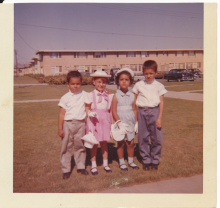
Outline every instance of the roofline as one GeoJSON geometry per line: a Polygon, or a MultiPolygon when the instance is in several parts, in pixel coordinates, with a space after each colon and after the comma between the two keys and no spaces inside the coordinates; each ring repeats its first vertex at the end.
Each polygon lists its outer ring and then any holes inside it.
{"type": "Polygon", "coordinates": [[[47,52],[130,52],[141,51],[139,52],[148,51],[203,51],[203,49],[140,49],[136,50],[40,50],[36,52],[36,55],[40,53],[47,52]]]}

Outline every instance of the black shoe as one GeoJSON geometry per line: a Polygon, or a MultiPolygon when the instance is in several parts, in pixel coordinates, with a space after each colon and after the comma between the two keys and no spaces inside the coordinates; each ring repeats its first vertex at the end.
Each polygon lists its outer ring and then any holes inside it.
{"type": "Polygon", "coordinates": [[[112,170],[110,169],[106,169],[106,167],[110,168],[107,166],[105,166],[104,169],[106,172],[112,172],[112,170]]]}
{"type": "Polygon", "coordinates": [[[152,164],[151,169],[153,170],[157,170],[158,168],[158,164],[152,164]]]}
{"type": "Polygon", "coordinates": [[[93,175],[98,175],[98,171],[96,171],[92,172],[92,169],[95,169],[95,168],[98,169],[95,167],[93,168],[91,168],[91,170],[90,170],[92,174],[93,175]]]}
{"type": "Polygon", "coordinates": [[[68,173],[63,173],[63,179],[68,179],[70,176],[71,172],[66,172],[68,173]]]}
{"type": "Polygon", "coordinates": [[[89,174],[87,170],[83,169],[79,169],[78,168],[77,173],[80,173],[84,175],[88,175],[89,174]]]}
{"type": "Polygon", "coordinates": [[[121,166],[126,164],[123,164],[119,166],[121,170],[125,171],[129,171],[128,170],[127,166],[126,168],[122,168],[121,166]]]}
{"type": "Polygon", "coordinates": [[[134,169],[137,169],[138,171],[139,168],[136,164],[132,163],[130,163],[129,166],[130,167],[134,169]],[[131,166],[131,164],[134,164],[134,166],[131,166]]]}
{"type": "Polygon", "coordinates": [[[146,170],[150,170],[150,164],[143,164],[143,169],[146,170]]]}

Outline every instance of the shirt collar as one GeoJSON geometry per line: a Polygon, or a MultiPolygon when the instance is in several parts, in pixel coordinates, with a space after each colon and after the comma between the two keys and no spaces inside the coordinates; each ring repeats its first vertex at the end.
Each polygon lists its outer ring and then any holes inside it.
{"type": "Polygon", "coordinates": [[[75,93],[71,92],[70,88],[69,91],[69,92],[71,96],[77,95],[81,93],[83,91],[79,90],[79,91],[75,93]]]}
{"type": "Polygon", "coordinates": [[[144,78],[144,83],[147,84],[152,84],[156,81],[155,80],[154,78],[151,82],[147,82],[144,78]]]}
{"type": "Polygon", "coordinates": [[[124,95],[129,96],[130,96],[131,91],[130,93],[129,89],[126,93],[123,92],[119,89],[117,90],[118,92],[121,96],[126,96],[124,95]]]}
{"type": "Polygon", "coordinates": [[[103,92],[101,92],[99,91],[95,89],[96,94],[100,93],[102,94],[107,91],[104,90],[103,92]]]}

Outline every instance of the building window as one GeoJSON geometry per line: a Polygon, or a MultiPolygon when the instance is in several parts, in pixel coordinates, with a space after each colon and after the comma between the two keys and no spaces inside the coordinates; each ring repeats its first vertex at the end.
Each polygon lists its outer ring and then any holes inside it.
{"type": "Polygon", "coordinates": [[[149,57],[149,52],[142,52],[142,57],[149,57]]]}
{"type": "Polygon", "coordinates": [[[107,54],[106,56],[106,52],[94,52],[93,56],[95,57],[93,58],[106,58],[107,54]]]}
{"type": "Polygon", "coordinates": [[[118,59],[119,55],[119,52],[116,52],[116,56],[118,59]]]}
{"type": "Polygon", "coordinates": [[[179,64],[178,63],[174,63],[174,68],[178,69],[179,68],[179,64]]]}
{"type": "Polygon", "coordinates": [[[50,58],[62,58],[62,53],[60,52],[50,52],[49,55],[50,53],[50,58]]]}
{"type": "Polygon", "coordinates": [[[185,63],[179,63],[179,67],[180,69],[184,69],[185,67],[185,63]]]}
{"type": "Polygon", "coordinates": [[[166,50],[166,56],[170,55],[169,54],[168,50],[167,52],[166,50]]]}
{"type": "Polygon", "coordinates": [[[195,51],[189,51],[188,55],[191,56],[195,56],[195,51]]]}
{"type": "Polygon", "coordinates": [[[126,57],[136,57],[136,52],[126,52],[126,57]]]}
{"type": "Polygon", "coordinates": [[[88,54],[85,52],[74,52],[74,58],[87,58],[88,54]]]}
{"type": "Polygon", "coordinates": [[[158,52],[156,52],[156,57],[158,57],[158,52]]]}
{"type": "Polygon", "coordinates": [[[175,56],[181,57],[182,55],[182,51],[175,51],[175,56]]]}
{"type": "Polygon", "coordinates": [[[184,56],[184,51],[182,51],[182,56],[184,56]]]}
{"type": "Polygon", "coordinates": [[[197,67],[195,68],[200,68],[201,67],[201,63],[199,62],[197,62],[197,67]]]}

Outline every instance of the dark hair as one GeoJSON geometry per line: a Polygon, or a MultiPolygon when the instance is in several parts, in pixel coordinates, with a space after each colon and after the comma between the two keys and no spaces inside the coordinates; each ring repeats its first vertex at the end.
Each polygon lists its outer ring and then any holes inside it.
{"type": "Polygon", "coordinates": [[[67,75],[67,83],[69,83],[70,79],[74,77],[79,78],[80,78],[80,79],[82,83],[82,76],[80,72],[76,71],[70,71],[67,75]]]}
{"type": "Polygon", "coordinates": [[[144,70],[147,69],[153,69],[156,74],[157,70],[157,63],[156,62],[152,60],[147,60],[149,61],[145,61],[143,65],[143,72],[144,74],[144,70]]]}
{"type": "Polygon", "coordinates": [[[119,83],[119,79],[122,74],[124,74],[129,75],[130,81],[130,86],[134,81],[134,80],[129,72],[125,71],[121,71],[123,72],[118,73],[116,77],[115,76],[115,81],[118,86],[119,83]]]}

